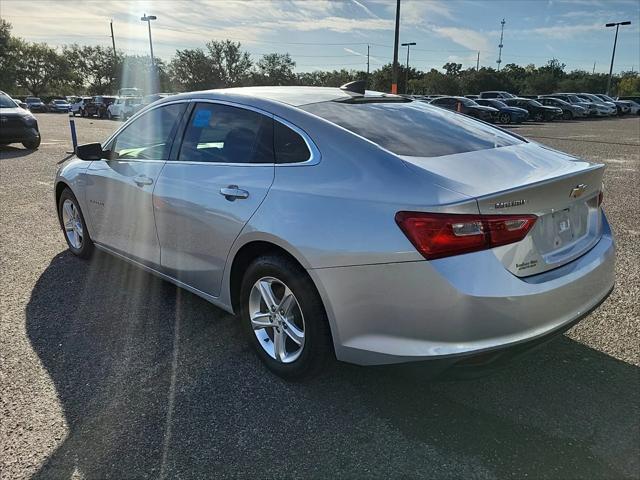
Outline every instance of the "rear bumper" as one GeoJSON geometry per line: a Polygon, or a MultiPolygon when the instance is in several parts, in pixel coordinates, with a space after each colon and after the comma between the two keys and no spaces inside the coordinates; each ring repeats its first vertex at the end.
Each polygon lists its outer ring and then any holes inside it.
{"type": "Polygon", "coordinates": [[[590,251],[572,262],[554,270],[526,278],[518,278],[507,271],[490,250],[437,260],[308,270],[323,297],[331,325],[337,359],[361,365],[373,365],[447,359],[457,361],[471,356],[532,342],[568,328],[606,298],[614,285],[615,244],[608,224],[604,218],[603,237],[590,251]]]}

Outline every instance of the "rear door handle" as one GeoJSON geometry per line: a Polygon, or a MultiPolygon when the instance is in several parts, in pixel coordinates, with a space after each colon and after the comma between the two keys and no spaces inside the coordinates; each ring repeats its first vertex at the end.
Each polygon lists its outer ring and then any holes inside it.
{"type": "Polygon", "coordinates": [[[134,182],[139,186],[150,185],[153,183],[153,179],[145,175],[139,175],[133,178],[134,182]]]}
{"type": "Polygon", "coordinates": [[[249,197],[249,193],[245,190],[239,189],[237,185],[229,185],[228,187],[220,189],[220,194],[224,196],[227,200],[232,201],[236,199],[245,199],[249,197]]]}

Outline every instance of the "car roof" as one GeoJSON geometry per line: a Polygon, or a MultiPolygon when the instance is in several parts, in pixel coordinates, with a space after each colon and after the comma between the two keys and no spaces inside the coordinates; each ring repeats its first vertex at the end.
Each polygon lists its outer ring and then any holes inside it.
{"type": "MultiPolygon", "coordinates": [[[[250,98],[282,103],[295,107],[315,103],[353,98],[354,94],[338,88],[326,87],[282,86],[267,86],[263,87],[241,87],[201,91],[174,95],[163,100],[172,100],[191,98],[195,97],[202,98],[220,99],[238,97],[250,98]]],[[[365,91],[365,97],[396,97],[396,95],[386,94],[381,92],[369,91],[365,91]]]]}

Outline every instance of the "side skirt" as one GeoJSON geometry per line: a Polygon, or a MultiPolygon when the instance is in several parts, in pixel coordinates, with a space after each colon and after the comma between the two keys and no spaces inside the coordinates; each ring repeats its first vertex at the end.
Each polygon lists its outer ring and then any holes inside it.
{"type": "Polygon", "coordinates": [[[213,296],[195,288],[177,279],[139,262],[117,252],[101,244],[94,242],[94,244],[98,249],[114,256],[129,263],[163,279],[198,296],[229,313],[234,315],[234,313],[231,307],[221,302],[218,297],[213,296]]]}

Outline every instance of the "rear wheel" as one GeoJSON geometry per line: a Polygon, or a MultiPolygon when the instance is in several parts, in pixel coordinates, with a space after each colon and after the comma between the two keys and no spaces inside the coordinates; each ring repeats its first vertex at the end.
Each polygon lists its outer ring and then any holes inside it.
{"type": "Polygon", "coordinates": [[[566,120],[572,120],[573,118],[573,113],[570,111],[564,111],[563,114],[563,119],[566,120]]]}
{"type": "Polygon", "coordinates": [[[509,113],[503,112],[505,113],[500,113],[499,118],[499,122],[503,124],[507,124],[511,123],[511,116],[509,113]]]}
{"type": "Polygon", "coordinates": [[[277,375],[290,380],[298,380],[310,378],[321,372],[332,355],[331,337],[324,307],[312,281],[304,270],[293,261],[285,257],[269,255],[256,259],[248,268],[243,278],[240,295],[240,310],[241,320],[250,344],[267,367],[277,375]]]}
{"type": "Polygon", "coordinates": [[[85,259],[89,258],[93,252],[94,245],[89,235],[84,218],[77,201],[70,189],[66,188],[61,195],[58,204],[58,212],[60,224],[63,230],[70,251],[77,256],[85,259]]]}

